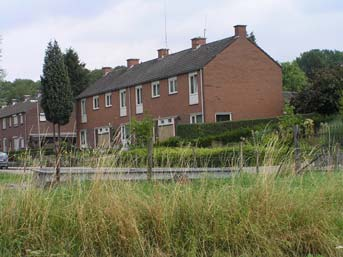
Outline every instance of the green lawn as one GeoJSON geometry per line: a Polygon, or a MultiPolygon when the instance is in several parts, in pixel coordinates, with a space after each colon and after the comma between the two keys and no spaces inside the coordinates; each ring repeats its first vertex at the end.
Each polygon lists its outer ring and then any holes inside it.
{"type": "MultiPolygon", "coordinates": [[[[198,180],[182,184],[167,182],[112,182],[76,183],[48,189],[31,189],[12,191],[0,188],[0,256],[196,256],[343,256],[343,251],[335,248],[343,244],[343,173],[321,173],[317,172],[299,176],[282,176],[241,174],[229,179],[198,180]]],[[[0,181],[20,181],[13,177],[0,177],[0,181]]]]}

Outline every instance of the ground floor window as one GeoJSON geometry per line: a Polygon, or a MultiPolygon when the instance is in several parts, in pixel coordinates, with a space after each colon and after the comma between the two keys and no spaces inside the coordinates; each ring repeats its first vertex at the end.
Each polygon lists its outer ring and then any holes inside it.
{"type": "Polygon", "coordinates": [[[127,125],[123,125],[125,124],[121,125],[120,129],[121,135],[121,141],[123,145],[126,145],[130,142],[128,142],[130,131],[130,127],[127,125]]]}
{"type": "Polygon", "coordinates": [[[231,121],[232,119],[232,113],[216,113],[216,122],[218,122],[231,121]]]}
{"type": "Polygon", "coordinates": [[[196,114],[191,114],[190,117],[190,124],[202,123],[203,121],[203,115],[200,113],[196,114]]]}
{"type": "Polygon", "coordinates": [[[87,131],[85,130],[81,130],[80,133],[80,147],[83,148],[87,148],[87,131]]]}

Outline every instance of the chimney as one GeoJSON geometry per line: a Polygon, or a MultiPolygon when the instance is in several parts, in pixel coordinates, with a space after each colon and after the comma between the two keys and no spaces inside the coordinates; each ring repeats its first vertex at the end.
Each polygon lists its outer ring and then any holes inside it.
{"type": "Polygon", "coordinates": [[[235,27],[234,25],[235,31],[235,37],[247,38],[246,37],[247,33],[246,31],[246,27],[248,26],[244,25],[236,25],[235,27]]]}
{"type": "Polygon", "coordinates": [[[161,59],[159,58],[164,58],[164,57],[169,55],[169,49],[164,49],[166,48],[157,50],[158,52],[158,58],[161,59]]]}
{"type": "Polygon", "coordinates": [[[26,102],[30,99],[30,95],[24,95],[24,102],[26,102]]]}
{"type": "Polygon", "coordinates": [[[198,37],[191,39],[192,43],[192,48],[195,49],[199,48],[201,46],[206,44],[206,38],[202,37],[198,37]]]}
{"type": "Polygon", "coordinates": [[[14,105],[17,103],[17,99],[12,99],[11,101],[13,106],[14,105]]]}
{"type": "Polygon", "coordinates": [[[112,71],[112,67],[102,67],[103,76],[105,76],[112,71]]]}
{"type": "Polygon", "coordinates": [[[132,59],[127,59],[127,67],[130,68],[138,64],[139,64],[139,59],[131,58],[132,59]]]}

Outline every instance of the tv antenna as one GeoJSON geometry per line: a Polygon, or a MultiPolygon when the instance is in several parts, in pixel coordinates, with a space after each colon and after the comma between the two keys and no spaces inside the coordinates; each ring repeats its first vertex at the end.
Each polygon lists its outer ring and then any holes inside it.
{"type": "Polygon", "coordinates": [[[164,0],[164,22],[165,38],[165,46],[167,50],[168,48],[168,41],[167,26],[167,0],[164,0]]]}
{"type": "Polygon", "coordinates": [[[206,38],[207,28],[207,14],[205,17],[204,31],[204,38],[206,38]]]}

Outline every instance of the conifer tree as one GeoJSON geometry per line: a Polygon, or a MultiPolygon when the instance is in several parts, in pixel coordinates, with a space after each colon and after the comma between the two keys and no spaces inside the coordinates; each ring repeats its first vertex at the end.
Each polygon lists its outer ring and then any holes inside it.
{"type": "Polygon", "coordinates": [[[43,68],[43,74],[41,77],[41,88],[42,94],[41,105],[46,116],[47,121],[53,123],[53,129],[55,145],[56,161],[56,181],[58,182],[60,178],[60,156],[61,148],[60,127],[68,123],[71,114],[73,110],[73,97],[68,75],[66,67],[64,63],[64,58],[56,40],[48,44],[46,51],[43,68]],[[55,138],[55,127],[57,124],[58,139],[57,144],[55,138]]]}
{"type": "Polygon", "coordinates": [[[85,64],[80,62],[80,60],[78,54],[71,48],[69,48],[64,55],[64,62],[67,68],[68,74],[70,81],[70,83],[74,98],[77,96],[88,86],[89,82],[89,76],[88,78],[89,71],[85,68],[85,64]]]}

